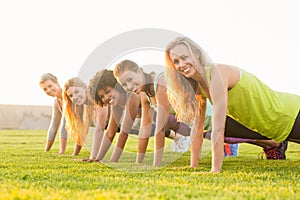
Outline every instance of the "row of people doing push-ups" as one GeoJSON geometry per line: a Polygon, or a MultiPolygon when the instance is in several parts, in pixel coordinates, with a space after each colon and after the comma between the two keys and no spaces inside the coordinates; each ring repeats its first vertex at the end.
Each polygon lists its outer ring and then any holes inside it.
{"type": "Polygon", "coordinates": [[[46,146],[46,152],[50,149],[58,128],[58,124],[62,121],[60,153],[64,153],[68,134],[75,140],[74,156],[78,154],[85,141],[92,120],[95,125],[91,154],[88,161],[102,161],[111,145],[117,132],[119,132],[117,142],[109,162],[117,162],[122,153],[129,134],[134,133],[138,135],[137,155],[136,162],[141,163],[144,159],[150,135],[155,135],[155,147],[153,165],[158,167],[162,161],[166,136],[177,141],[189,135],[191,143],[191,155],[190,166],[194,168],[198,165],[204,137],[210,139],[212,146],[212,165],[211,172],[220,172],[222,167],[224,152],[224,143],[238,143],[245,142],[256,145],[261,146],[266,154],[267,159],[285,159],[285,152],[289,141],[300,143],[300,96],[293,94],[274,91],[252,74],[242,69],[233,66],[221,64],[214,64],[203,50],[193,41],[185,37],[178,37],[169,43],[165,51],[166,67],[151,73],[147,73],[132,60],[123,60],[114,67],[113,71],[104,69],[96,73],[87,86],[77,77],[69,79],[61,89],[56,78],[51,74],[45,74],[41,77],[40,84],[41,88],[50,96],[56,97],[53,107],[53,113],[46,146]],[[133,129],[136,118],[140,119],[140,127],[133,129]]]}
{"type": "MultiPolygon", "coordinates": [[[[72,78],[67,81],[63,90],[59,85],[57,79],[53,74],[47,73],[41,76],[40,85],[49,96],[55,97],[53,108],[52,117],[48,133],[45,151],[49,151],[52,145],[61,121],[61,148],[60,153],[63,154],[65,150],[68,133],[76,140],[76,145],[73,154],[78,155],[80,150],[84,143],[82,138],[86,137],[89,128],[87,125],[83,131],[84,123],[88,125],[92,119],[88,118],[83,119],[82,111],[88,113],[94,118],[94,109],[97,117],[92,121],[97,121],[96,130],[94,135],[92,153],[89,161],[97,160],[96,156],[99,151],[100,145],[103,136],[104,128],[99,127],[106,127],[111,122],[106,134],[111,139],[105,142],[104,146],[109,145],[114,138],[116,132],[120,130],[120,122],[122,121],[123,127],[131,127],[130,131],[122,132],[127,137],[128,134],[138,134],[140,129],[141,113],[140,97],[138,96],[137,101],[132,100],[126,105],[129,94],[136,96],[134,93],[126,92],[117,82],[112,71],[104,70],[96,74],[95,80],[91,81],[93,88],[103,88],[102,92],[109,91],[107,98],[102,101],[98,94],[94,97],[101,103],[96,103],[96,110],[88,98],[87,87],[79,78],[72,78]],[[123,120],[122,118],[125,107],[127,112],[123,120]],[[65,113],[63,114],[63,101],[65,101],[65,113]],[[67,119],[69,126],[66,127],[66,119],[67,119]],[[66,114],[68,117],[61,117],[66,114]],[[77,134],[82,132],[83,135],[77,134]],[[70,120],[77,118],[76,120],[70,120]],[[108,130],[114,130],[113,132],[108,130]]],[[[188,149],[190,142],[189,136],[190,134],[190,127],[183,123],[177,121],[174,115],[170,114],[167,128],[165,132],[165,136],[174,140],[172,147],[173,151],[184,152],[188,149]]],[[[206,125],[207,129],[211,125],[210,121],[211,117],[211,106],[209,106],[206,125]]],[[[237,155],[236,150],[230,151],[230,148],[224,148],[224,155],[237,155]]],[[[155,127],[153,117],[152,122],[150,136],[154,136],[155,127]]],[[[236,143],[241,141],[232,139],[231,143],[236,143]]],[[[103,150],[105,152],[100,154],[104,156],[109,146],[103,150]]],[[[89,92],[95,92],[91,86],[89,92]]],[[[210,134],[206,133],[208,139],[210,134]]],[[[232,145],[231,148],[237,147],[232,145]]],[[[134,99],[134,96],[129,99],[134,99]]],[[[156,113],[152,111],[154,115],[156,113]]]]}

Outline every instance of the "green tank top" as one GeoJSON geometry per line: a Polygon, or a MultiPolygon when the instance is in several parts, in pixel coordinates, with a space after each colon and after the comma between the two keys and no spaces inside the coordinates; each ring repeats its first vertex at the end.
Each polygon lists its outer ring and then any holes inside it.
{"type": "MultiPolygon", "coordinates": [[[[240,69],[241,73],[241,77],[239,81],[228,93],[228,102],[227,115],[231,117],[249,129],[259,133],[262,135],[279,142],[284,141],[290,133],[300,109],[300,96],[288,93],[274,91],[252,74],[240,69]]],[[[210,71],[211,67],[207,65],[206,70],[207,79],[210,84],[210,71]]]]}

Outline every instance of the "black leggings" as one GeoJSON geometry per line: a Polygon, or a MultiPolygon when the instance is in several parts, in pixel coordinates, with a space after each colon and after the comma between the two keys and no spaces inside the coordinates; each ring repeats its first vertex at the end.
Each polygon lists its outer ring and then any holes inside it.
{"type": "Polygon", "coordinates": [[[231,118],[232,117],[227,116],[226,118],[225,129],[225,137],[245,138],[247,139],[270,140],[270,138],[268,138],[256,132],[249,129],[243,125],[231,118]]]}
{"type": "MultiPolygon", "coordinates": [[[[225,129],[225,136],[228,137],[244,138],[251,139],[266,140],[270,140],[270,138],[264,136],[258,133],[247,128],[238,122],[231,118],[227,116],[226,120],[225,129]]],[[[300,110],[297,116],[293,127],[292,130],[287,138],[287,140],[290,139],[295,139],[300,140],[300,110]]]]}
{"type": "Polygon", "coordinates": [[[297,116],[294,124],[292,130],[287,138],[288,139],[293,139],[300,140],[300,110],[297,116]]]}

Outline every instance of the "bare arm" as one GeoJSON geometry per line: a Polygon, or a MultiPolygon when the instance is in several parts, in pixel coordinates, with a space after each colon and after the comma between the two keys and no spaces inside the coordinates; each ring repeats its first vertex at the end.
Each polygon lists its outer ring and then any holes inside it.
{"type": "Polygon", "coordinates": [[[55,100],[52,107],[52,112],[50,124],[48,129],[47,138],[49,140],[54,140],[56,135],[61,122],[62,114],[60,110],[59,105],[57,102],[57,100],[55,100]]]}
{"type": "Polygon", "coordinates": [[[137,116],[141,102],[141,96],[134,93],[130,93],[130,95],[127,102],[126,103],[125,107],[125,111],[122,123],[121,124],[121,131],[125,132],[125,133],[129,134],[132,127],[134,121],[137,116]]]}
{"type": "Polygon", "coordinates": [[[52,112],[51,119],[47,134],[47,140],[45,148],[45,152],[49,151],[51,148],[54,142],[58,129],[60,125],[61,124],[61,134],[60,132],[61,138],[61,143],[60,152],[58,153],[62,154],[66,151],[65,150],[67,142],[67,133],[65,129],[65,123],[61,123],[66,121],[62,118],[62,114],[58,104],[57,100],[55,100],[52,107],[52,112]]]}
{"type": "Polygon", "coordinates": [[[190,159],[191,161],[190,165],[193,169],[194,168],[198,167],[199,161],[200,156],[203,142],[203,137],[204,125],[206,109],[206,101],[202,104],[201,108],[196,114],[191,131],[191,155],[190,159]]]}
{"type": "Polygon", "coordinates": [[[161,162],[163,154],[164,149],[165,135],[166,125],[168,122],[170,110],[171,106],[167,96],[167,89],[165,86],[165,81],[163,75],[158,81],[156,94],[155,96],[157,104],[156,129],[155,127],[155,150],[153,166],[159,166],[161,162]]]}
{"type": "Polygon", "coordinates": [[[213,105],[212,126],[212,136],[211,140],[212,146],[212,167],[211,172],[217,173],[221,171],[224,154],[224,135],[226,115],[227,111],[228,97],[228,87],[230,74],[235,74],[227,68],[219,67],[213,67],[211,71],[211,77],[210,92],[212,100],[213,105]]]}
{"type": "Polygon", "coordinates": [[[110,162],[118,162],[119,159],[122,153],[128,137],[128,135],[132,127],[133,123],[135,119],[139,108],[140,102],[140,95],[136,95],[135,93],[131,93],[129,98],[128,101],[125,106],[125,113],[122,122],[121,127],[121,131],[120,131],[116,146],[115,145],[114,151],[111,157],[110,162]]]}
{"type": "Polygon", "coordinates": [[[108,116],[108,107],[105,106],[105,107],[96,106],[96,122],[94,135],[93,140],[92,148],[91,152],[90,157],[91,160],[95,160],[101,144],[104,133],[105,128],[108,116]]]}
{"type": "Polygon", "coordinates": [[[97,160],[101,161],[103,159],[107,152],[114,138],[119,126],[119,122],[123,113],[123,110],[115,107],[114,105],[112,108],[111,106],[111,112],[109,121],[107,129],[103,138],[102,137],[102,141],[101,146],[96,159],[97,160]]]}
{"type": "Polygon", "coordinates": [[[148,141],[150,136],[152,123],[151,110],[151,108],[147,97],[145,93],[141,93],[141,97],[142,113],[141,124],[140,131],[138,137],[138,151],[136,161],[136,163],[141,163],[143,160],[145,155],[146,149],[148,145],[148,141]]]}

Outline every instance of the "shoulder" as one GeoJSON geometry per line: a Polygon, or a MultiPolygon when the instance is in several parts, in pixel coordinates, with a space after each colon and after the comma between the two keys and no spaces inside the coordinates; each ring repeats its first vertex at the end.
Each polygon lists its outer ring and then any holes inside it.
{"type": "Polygon", "coordinates": [[[157,74],[156,80],[158,81],[156,82],[160,82],[165,81],[165,76],[164,72],[159,72],[161,73],[157,74]]]}
{"type": "Polygon", "coordinates": [[[233,75],[239,74],[240,73],[240,69],[232,65],[221,64],[217,64],[213,67],[211,67],[211,72],[210,70],[211,76],[212,77],[220,76],[223,77],[229,77],[233,75]]]}
{"type": "Polygon", "coordinates": [[[127,104],[126,102],[126,107],[131,106],[133,104],[140,104],[141,98],[141,94],[136,94],[132,92],[133,93],[129,93],[128,95],[127,104]]]}
{"type": "Polygon", "coordinates": [[[157,92],[162,88],[166,88],[166,84],[165,75],[163,72],[161,73],[157,76],[156,83],[156,92],[157,92]]]}
{"type": "Polygon", "coordinates": [[[104,107],[99,106],[95,106],[95,110],[97,114],[98,112],[98,114],[108,112],[108,106],[102,106],[104,107]]]}
{"type": "Polygon", "coordinates": [[[53,109],[58,110],[62,109],[60,107],[60,105],[57,99],[55,98],[53,102],[53,106],[52,104],[53,109]]]}
{"type": "Polygon", "coordinates": [[[141,94],[137,94],[133,92],[128,92],[127,95],[127,99],[130,100],[140,100],[141,96],[141,94]]]}
{"type": "Polygon", "coordinates": [[[239,71],[239,67],[238,69],[236,66],[225,64],[216,64],[212,67],[211,68],[211,72],[214,72],[219,71],[224,72],[228,71],[230,72],[235,71],[239,71]]]}
{"type": "MultiPolygon", "coordinates": [[[[238,82],[240,78],[240,69],[232,65],[218,64],[211,68],[210,78],[211,76],[211,81],[216,83],[217,82],[215,81],[220,82],[220,79],[225,87],[229,88],[229,89],[235,86],[238,82]]],[[[217,85],[219,85],[218,83],[217,85]]]]}

